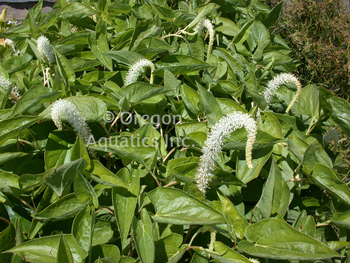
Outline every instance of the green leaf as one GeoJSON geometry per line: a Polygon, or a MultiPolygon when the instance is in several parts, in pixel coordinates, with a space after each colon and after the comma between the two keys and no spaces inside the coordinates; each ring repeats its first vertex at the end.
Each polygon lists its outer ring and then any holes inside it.
{"type": "Polygon", "coordinates": [[[137,137],[127,136],[119,136],[117,137],[109,137],[108,141],[106,137],[102,139],[104,140],[98,141],[98,147],[96,143],[91,143],[90,144],[89,148],[105,152],[110,152],[115,154],[122,158],[124,158],[131,161],[135,161],[141,164],[145,164],[145,161],[155,158],[154,157],[158,150],[150,145],[143,145],[142,140],[140,141],[137,137]],[[96,146],[91,146],[93,144],[96,146]]]}
{"type": "Polygon", "coordinates": [[[86,180],[81,172],[77,172],[74,182],[74,192],[78,200],[84,203],[85,203],[91,200],[96,207],[98,207],[98,197],[94,189],[90,183],[86,180]]]}
{"type": "Polygon", "coordinates": [[[253,263],[245,257],[236,251],[230,248],[221,242],[219,241],[215,241],[214,244],[214,251],[220,254],[220,256],[216,254],[212,253],[210,254],[213,259],[220,263],[253,263]]]}
{"type": "Polygon", "coordinates": [[[153,237],[152,222],[150,217],[145,207],[141,212],[141,221],[134,218],[133,223],[133,233],[136,249],[138,254],[140,258],[142,263],[153,263],[155,256],[155,247],[153,237]]]}
{"type": "Polygon", "coordinates": [[[345,228],[350,229],[350,211],[348,211],[343,213],[337,212],[334,213],[332,218],[331,219],[330,218],[331,222],[340,227],[344,227],[345,228]]]}
{"type": "Polygon", "coordinates": [[[154,72],[154,74],[161,75],[162,75],[160,72],[166,69],[167,69],[172,73],[175,75],[183,74],[192,72],[196,72],[196,73],[201,70],[210,68],[212,66],[200,60],[190,56],[182,55],[168,55],[170,56],[166,56],[162,59],[156,63],[157,68],[154,72]]]}
{"type": "Polygon", "coordinates": [[[50,92],[50,89],[46,87],[35,87],[33,88],[28,90],[19,100],[16,104],[12,113],[12,116],[20,115],[29,115],[34,114],[43,109],[43,106],[39,107],[42,103],[50,103],[56,100],[60,97],[61,92],[50,92]]]}
{"type": "Polygon", "coordinates": [[[65,239],[63,234],[61,233],[59,241],[59,243],[57,251],[57,258],[56,262],[59,263],[74,263],[74,261],[72,253],[66,240],[65,239]]]}
{"type": "Polygon", "coordinates": [[[238,155],[236,167],[237,171],[236,175],[239,180],[246,184],[259,176],[260,172],[267,161],[270,157],[272,153],[272,149],[270,148],[265,148],[257,150],[253,150],[252,157],[253,155],[252,164],[254,168],[250,170],[247,166],[247,163],[245,159],[245,155],[243,151],[238,155]]]}
{"type": "Polygon", "coordinates": [[[286,222],[270,218],[248,226],[245,233],[246,240],[241,241],[238,246],[238,249],[250,255],[259,257],[286,260],[313,260],[328,259],[334,257],[341,257],[341,256],[322,243],[311,237],[298,231],[288,224],[286,222]]]}
{"type": "Polygon", "coordinates": [[[155,242],[155,254],[157,255],[155,259],[155,263],[158,263],[169,262],[169,259],[173,257],[174,255],[178,253],[178,250],[182,243],[183,239],[181,235],[175,233],[171,233],[171,234],[163,238],[162,238],[155,242]]]}
{"type": "Polygon", "coordinates": [[[66,163],[60,166],[54,170],[45,178],[44,183],[52,188],[58,196],[61,196],[65,188],[72,183],[74,178],[78,171],[83,172],[84,168],[84,162],[83,157],[79,159],[68,163],[66,163]]]}
{"type": "Polygon", "coordinates": [[[340,126],[345,134],[349,137],[350,137],[350,104],[346,100],[333,96],[328,100],[332,108],[331,116],[334,121],[340,126]]]}
{"type": "MultiPolygon", "coordinates": [[[[35,263],[55,263],[58,256],[58,248],[60,241],[60,235],[56,235],[52,236],[47,236],[40,238],[30,240],[23,243],[7,251],[10,252],[15,253],[30,262],[35,263]]],[[[70,235],[63,235],[71,251],[74,262],[83,262],[88,255],[88,253],[81,248],[73,236],[69,234],[70,235]]]]}
{"type": "Polygon", "coordinates": [[[154,221],[161,223],[177,224],[181,224],[200,225],[206,224],[210,225],[224,223],[225,221],[222,215],[214,209],[208,206],[197,199],[180,190],[171,188],[167,188],[159,187],[147,194],[155,208],[156,212],[155,216],[152,217],[154,221]]]}
{"type": "Polygon", "coordinates": [[[16,136],[20,134],[20,132],[32,125],[41,119],[40,117],[32,116],[21,116],[17,117],[14,117],[6,119],[7,120],[0,121],[0,128],[1,126],[0,135],[0,145],[1,145],[9,139],[12,138],[16,138],[16,136]]]}
{"type": "Polygon", "coordinates": [[[69,87],[70,83],[74,83],[76,77],[74,72],[70,64],[65,56],[58,51],[54,49],[55,50],[55,54],[57,65],[57,72],[67,89],[69,87]]]}
{"type": "Polygon", "coordinates": [[[54,167],[58,167],[70,161],[71,153],[71,149],[73,145],[73,139],[72,137],[71,139],[65,131],[54,131],[49,134],[49,135],[46,147],[44,154],[45,164],[45,169],[48,170],[54,167]]]}
{"type": "Polygon", "coordinates": [[[273,214],[278,213],[283,217],[288,209],[289,203],[289,196],[290,198],[289,188],[287,184],[282,177],[281,172],[273,157],[271,167],[268,178],[264,185],[260,199],[256,206],[258,210],[261,214],[263,218],[269,218],[273,214]]]}
{"type": "Polygon", "coordinates": [[[121,187],[128,188],[128,185],[120,178],[104,166],[97,160],[93,160],[92,163],[92,168],[91,172],[93,180],[97,181],[99,183],[113,187],[121,187]]]}
{"type": "Polygon", "coordinates": [[[145,100],[164,93],[171,91],[172,90],[161,86],[160,86],[152,84],[140,82],[135,82],[137,83],[133,83],[122,89],[117,93],[120,97],[124,97],[130,102],[132,106],[145,100]]]}
{"type": "Polygon", "coordinates": [[[321,164],[316,163],[313,170],[312,174],[308,176],[314,184],[330,193],[341,201],[348,205],[350,205],[350,190],[348,186],[342,181],[339,179],[337,175],[333,170],[326,166],[321,164]]]}
{"type": "Polygon", "coordinates": [[[116,245],[106,244],[102,244],[93,247],[91,253],[91,262],[97,262],[93,260],[100,258],[100,259],[104,259],[107,261],[103,261],[101,262],[115,263],[119,263],[120,257],[120,253],[119,249],[116,245]]]}
{"type": "Polygon", "coordinates": [[[277,21],[280,16],[281,12],[283,9],[283,7],[284,1],[282,1],[274,7],[270,12],[268,15],[262,22],[267,28],[271,27],[277,21]]]}
{"type": "Polygon", "coordinates": [[[72,225],[72,234],[81,248],[82,248],[86,251],[90,251],[92,239],[92,234],[94,222],[94,210],[89,208],[91,207],[89,206],[85,206],[85,208],[78,213],[75,218],[72,225]]]}
{"type": "Polygon", "coordinates": [[[111,58],[117,62],[122,64],[131,66],[133,64],[140,60],[145,58],[145,57],[138,53],[130,51],[124,50],[119,50],[115,51],[110,51],[103,54],[111,58]]]}
{"type": "Polygon", "coordinates": [[[108,52],[109,49],[107,40],[105,35],[101,34],[99,36],[98,40],[96,40],[96,36],[95,31],[88,36],[89,47],[90,45],[91,50],[96,57],[109,71],[113,71],[113,67],[112,60],[111,58],[104,55],[103,53],[108,52]]]}
{"type": "Polygon", "coordinates": [[[242,217],[237,209],[231,201],[226,197],[219,194],[217,195],[219,196],[221,203],[223,216],[224,216],[228,229],[228,231],[232,239],[235,239],[235,235],[236,236],[240,239],[244,239],[244,233],[247,226],[249,225],[247,221],[242,217]]]}
{"type": "Polygon", "coordinates": [[[82,3],[77,2],[73,2],[69,4],[62,8],[60,15],[60,18],[63,20],[73,20],[77,19],[78,20],[83,18],[89,16],[96,14],[97,11],[95,10],[91,7],[82,3]]]}
{"type": "Polygon", "coordinates": [[[11,257],[13,256],[9,253],[2,253],[5,251],[15,246],[16,244],[16,239],[15,241],[16,235],[16,230],[13,224],[11,223],[6,229],[1,232],[0,233],[0,261],[5,263],[6,262],[11,262],[11,257]]]}
{"type": "Polygon", "coordinates": [[[121,239],[122,248],[124,249],[128,244],[126,243],[130,228],[132,220],[136,207],[137,203],[137,199],[139,192],[140,187],[140,183],[138,174],[134,172],[130,174],[127,168],[122,168],[118,173],[124,181],[125,180],[129,185],[129,189],[119,188],[112,188],[112,200],[117,221],[118,228],[120,233],[121,239]]]}
{"type": "Polygon", "coordinates": [[[221,32],[226,35],[231,36],[236,36],[240,30],[239,26],[238,26],[231,20],[227,18],[222,17],[218,17],[217,19],[219,26],[215,28],[215,31],[220,32],[221,32]]]}
{"type": "Polygon", "coordinates": [[[9,74],[11,75],[17,72],[25,70],[29,65],[33,58],[32,56],[27,53],[23,54],[25,55],[20,56],[16,56],[9,59],[3,62],[1,65],[8,73],[9,74]]]}
{"type": "Polygon", "coordinates": [[[0,170],[0,190],[6,193],[13,193],[14,188],[15,189],[19,189],[19,179],[20,177],[10,172],[0,170]]]}
{"type": "Polygon", "coordinates": [[[167,20],[171,20],[174,16],[174,13],[172,9],[167,7],[165,7],[152,3],[150,3],[151,6],[154,12],[160,16],[162,18],[167,20]]]}
{"type": "Polygon", "coordinates": [[[214,125],[217,121],[221,119],[222,115],[221,109],[215,97],[210,93],[202,87],[199,85],[197,85],[199,93],[201,98],[201,102],[200,102],[204,110],[204,111],[208,118],[208,122],[209,126],[214,126],[214,125]]]}
{"type": "Polygon", "coordinates": [[[306,114],[312,117],[313,118],[319,119],[320,117],[320,109],[319,90],[317,86],[311,85],[307,85],[307,86],[303,88],[298,99],[296,103],[297,104],[296,108],[298,112],[302,114],[306,114]]]}
{"type": "Polygon", "coordinates": [[[248,38],[250,30],[254,22],[254,20],[250,20],[242,27],[238,33],[234,38],[232,42],[232,44],[241,44],[248,38]]]}
{"type": "Polygon", "coordinates": [[[19,178],[19,184],[22,191],[28,191],[32,190],[36,187],[41,185],[46,177],[51,171],[52,170],[47,170],[46,172],[39,174],[22,174],[19,178]]]}
{"type": "Polygon", "coordinates": [[[97,220],[94,226],[94,230],[92,236],[92,246],[100,245],[106,243],[108,243],[114,241],[117,234],[116,231],[116,226],[115,222],[113,222],[102,220],[97,220]]]}
{"type": "Polygon", "coordinates": [[[84,170],[86,167],[87,171],[90,167],[90,159],[89,154],[83,141],[79,133],[77,137],[77,138],[72,148],[71,159],[70,157],[71,161],[74,161],[78,159],[83,158],[84,164],[84,170]]]}
{"type": "Polygon", "coordinates": [[[53,203],[38,213],[34,214],[34,218],[41,220],[45,220],[56,221],[63,220],[72,217],[85,207],[86,204],[79,201],[76,197],[74,193],[72,193],[63,197],[57,201],[53,203]]]}

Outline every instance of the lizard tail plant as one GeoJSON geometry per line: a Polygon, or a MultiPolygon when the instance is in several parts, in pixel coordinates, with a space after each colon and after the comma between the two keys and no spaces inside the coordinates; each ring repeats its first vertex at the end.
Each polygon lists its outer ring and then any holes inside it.
{"type": "Polygon", "coordinates": [[[138,61],[131,66],[127,74],[125,81],[125,86],[129,85],[137,81],[138,77],[140,76],[142,71],[145,67],[149,67],[151,70],[150,84],[153,84],[154,76],[153,71],[154,73],[155,67],[154,65],[150,60],[146,59],[142,59],[138,61]]]}
{"type": "Polygon", "coordinates": [[[257,132],[257,125],[255,120],[247,114],[239,112],[235,112],[227,115],[219,120],[210,131],[202,149],[203,154],[200,158],[199,166],[195,178],[197,187],[204,195],[213,176],[213,173],[215,169],[215,160],[218,156],[221,151],[224,140],[226,138],[234,131],[243,127],[247,130],[248,134],[248,139],[246,143],[246,156],[247,166],[251,169],[253,169],[252,160],[252,153],[253,145],[255,141],[257,132]]]}

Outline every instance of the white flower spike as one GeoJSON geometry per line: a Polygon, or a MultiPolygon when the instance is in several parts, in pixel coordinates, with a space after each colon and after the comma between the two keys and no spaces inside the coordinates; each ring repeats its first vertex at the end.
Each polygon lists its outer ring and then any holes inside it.
{"type": "Polygon", "coordinates": [[[61,118],[64,116],[68,120],[70,125],[73,127],[76,132],[80,134],[82,139],[85,144],[87,143],[90,136],[91,132],[84,118],[82,117],[74,104],[67,100],[65,100],[59,99],[52,104],[51,112],[51,116],[53,121],[58,129],[62,131],[62,125],[61,118]]]}
{"type": "Polygon", "coordinates": [[[243,127],[247,130],[248,134],[248,139],[246,143],[246,156],[247,166],[251,169],[253,168],[252,161],[252,153],[253,145],[255,141],[257,132],[257,125],[255,120],[247,114],[239,112],[234,112],[220,119],[214,126],[209,133],[207,138],[202,149],[203,154],[200,158],[199,166],[195,177],[196,183],[199,190],[205,195],[209,183],[213,177],[213,173],[215,169],[215,160],[218,156],[221,151],[224,140],[226,138],[234,131],[243,127]]]}
{"type": "Polygon", "coordinates": [[[15,42],[13,40],[9,39],[5,39],[4,44],[5,47],[8,47],[12,49],[14,53],[15,56],[19,56],[17,55],[21,52],[15,49],[15,42]]]}
{"type": "Polygon", "coordinates": [[[206,28],[208,32],[209,36],[209,41],[207,55],[208,58],[211,53],[212,47],[213,47],[215,32],[212,24],[210,20],[208,19],[201,19],[197,25],[194,30],[197,31],[198,31],[198,35],[200,35],[204,27],[205,28],[206,28]]]}
{"type": "Polygon", "coordinates": [[[276,91],[280,86],[290,82],[295,84],[297,88],[297,91],[293,99],[289,105],[286,111],[288,113],[291,108],[294,104],[298,98],[301,92],[301,88],[302,88],[301,84],[297,78],[294,75],[286,73],[281,73],[268,82],[267,86],[268,87],[264,90],[263,95],[268,105],[270,104],[274,96],[276,91]]]}
{"type": "Polygon", "coordinates": [[[138,78],[141,74],[142,69],[146,67],[149,67],[151,70],[151,74],[150,83],[153,84],[153,80],[154,76],[153,77],[153,72],[155,69],[154,65],[150,60],[146,59],[142,59],[138,61],[131,66],[127,74],[125,81],[125,86],[126,86],[133,83],[137,81],[138,78]]]}
{"type": "Polygon", "coordinates": [[[5,91],[11,88],[11,90],[13,85],[11,81],[6,78],[2,76],[0,76],[0,87],[5,91]]]}
{"type": "Polygon", "coordinates": [[[49,64],[53,63],[55,60],[55,56],[51,47],[49,39],[44,36],[40,36],[37,40],[37,48],[42,58],[49,64]]]}

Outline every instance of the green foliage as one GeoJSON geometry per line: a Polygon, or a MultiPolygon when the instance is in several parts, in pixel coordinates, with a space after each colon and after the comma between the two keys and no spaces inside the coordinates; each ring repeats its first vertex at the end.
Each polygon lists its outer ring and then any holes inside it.
{"type": "Polygon", "coordinates": [[[30,10],[25,20],[2,31],[0,37],[13,40],[13,44],[0,47],[0,261],[5,262],[84,262],[88,263],[239,262],[345,262],[349,252],[350,193],[347,172],[338,151],[339,131],[350,136],[350,104],[321,87],[313,84],[304,87],[295,105],[285,113],[295,94],[295,86],[287,84],[279,87],[270,106],[262,95],[269,81],[279,74],[297,71],[290,55],[291,50],[280,36],[270,33],[282,10],[282,2],[271,10],[259,0],[167,1],[84,0],[71,2],[58,0],[50,13],[42,13],[42,1],[30,10]],[[196,176],[202,148],[211,130],[221,118],[233,112],[248,114],[257,121],[258,130],[252,153],[253,170],[248,168],[245,153],[247,131],[239,128],[224,140],[206,196],[196,186],[196,176]],[[62,115],[63,130],[56,129],[52,114],[58,99],[74,106],[74,113],[62,115]],[[56,61],[47,65],[36,42],[41,35],[49,38],[56,61]],[[87,143],[72,125],[71,117],[78,115],[85,119],[92,135],[87,143]],[[124,85],[133,67],[141,60],[148,63],[132,84],[124,85]],[[208,24],[198,35],[196,25],[212,22],[215,36],[208,24]],[[8,88],[4,79],[12,82],[8,88]]]}

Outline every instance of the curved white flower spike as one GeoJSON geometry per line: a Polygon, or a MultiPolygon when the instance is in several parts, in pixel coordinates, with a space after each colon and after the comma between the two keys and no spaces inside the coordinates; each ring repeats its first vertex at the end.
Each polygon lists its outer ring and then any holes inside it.
{"type": "Polygon", "coordinates": [[[302,88],[301,84],[297,78],[293,75],[288,73],[281,73],[268,82],[267,86],[268,87],[264,90],[263,95],[268,105],[270,104],[274,96],[276,91],[280,86],[291,82],[295,84],[297,88],[297,91],[293,99],[289,105],[286,111],[288,113],[291,108],[294,104],[298,98],[301,92],[301,88],[302,88]]]}
{"type": "Polygon", "coordinates": [[[248,134],[248,139],[246,143],[246,156],[247,166],[251,169],[253,168],[252,161],[252,153],[253,145],[255,141],[257,132],[257,125],[255,120],[247,114],[239,112],[234,112],[220,119],[214,126],[209,133],[207,138],[202,149],[203,154],[200,158],[199,166],[195,177],[196,183],[199,190],[204,194],[205,194],[214,172],[215,168],[215,160],[218,156],[221,151],[224,140],[226,138],[234,131],[243,127],[247,130],[248,134]]]}
{"type": "Polygon", "coordinates": [[[209,36],[209,41],[207,55],[208,58],[211,53],[214,41],[215,32],[212,24],[210,20],[208,19],[201,19],[198,23],[194,30],[197,31],[198,31],[198,35],[200,35],[203,29],[206,28],[208,32],[209,36]]]}
{"type": "Polygon", "coordinates": [[[61,118],[64,116],[68,120],[70,125],[73,127],[76,132],[80,134],[84,144],[86,144],[91,134],[91,132],[84,118],[82,117],[74,104],[67,100],[65,100],[59,99],[52,104],[51,112],[51,116],[53,121],[58,129],[62,131],[62,125],[61,118]]]}
{"type": "Polygon", "coordinates": [[[55,56],[51,47],[49,39],[44,36],[40,36],[37,40],[37,47],[38,51],[43,59],[49,64],[50,64],[55,61],[55,56]]]}
{"type": "Polygon", "coordinates": [[[146,67],[149,67],[151,70],[151,74],[150,83],[153,84],[153,80],[154,76],[153,77],[153,72],[155,69],[154,65],[150,60],[146,59],[142,59],[138,61],[131,66],[127,74],[125,81],[125,86],[126,86],[133,83],[137,81],[138,78],[141,74],[142,69],[146,67]]]}
{"type": "Polygon", "coordinates": [[[253,263],[260,263],[257,259],[251,258],[248,259],[253,263]]]}

